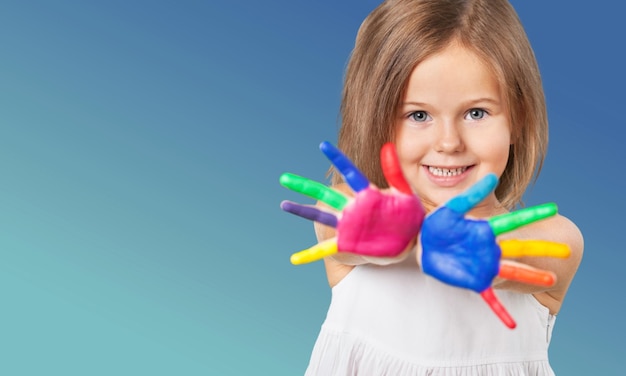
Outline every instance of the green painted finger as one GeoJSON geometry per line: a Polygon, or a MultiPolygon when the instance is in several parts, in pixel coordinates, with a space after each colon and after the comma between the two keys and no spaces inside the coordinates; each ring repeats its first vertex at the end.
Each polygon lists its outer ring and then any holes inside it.
{"type": "Polygon", "coordinates": [[[556,203],[547,203],[545,204],[539,205],[515,211],[514,212],[492,217],[488,221],[493,231],[496,236],[513,230],[536,221],[555,215],[558,211],[556,203]]]}
{"type": "Polygon", "coordinates": [[[328,187],[321,183],[290,173],[283,173],[280,178],[280,184],[291,190],[305,195],[323,202],[332,207],[341,211],[348,202],[348,198],[339,192],[328,187]]]}

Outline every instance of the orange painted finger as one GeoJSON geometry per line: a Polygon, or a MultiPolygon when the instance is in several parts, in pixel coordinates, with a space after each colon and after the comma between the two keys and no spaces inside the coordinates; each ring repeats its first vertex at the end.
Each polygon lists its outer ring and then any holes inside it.
{"type": "Polygon", "coordinates": [[[553,286],[556,282],[556,276],[551,272],[543,270],[532,269],[524,267],[505,264],[504,263],[500,265],[500,269],[498,275],[500,278],[530,284],[548,287],[553,286]]]}
{"type": "Polygon", "coordinates": [[[320,260],[326,257],[337,253],[338,249],[337,245],[336,238],[332,238],[321,242],[310,248],[296,253],[292,255],[290,259],[291,263],[295,265],[299,265],[309,263],[320,260]]]}
{"type": "Polygon", "coordinates": [[[525,240],[510,239],[500,241],[499,243],[502,253],[502,257],[514,258],[527,256],[536,257],[548,257],[567,258],[570,254],[570,249],[567,244],[538,240],[525,240]]]}

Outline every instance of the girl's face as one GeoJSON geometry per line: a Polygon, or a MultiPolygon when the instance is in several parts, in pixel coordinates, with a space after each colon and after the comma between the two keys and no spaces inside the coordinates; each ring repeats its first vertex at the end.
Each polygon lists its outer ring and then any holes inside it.
{"type": "MultiPolygon", "coordinates": [[[[396,127],[396,144],[400,162],[407,179],[429,209],[439,206],[470,187],[489,172],[501,176],[507,163],[511,138],[508,109],[502,95],[497,77],[477,55],[456,43],[452,43],[442,51],[429,57],[416,66],[409,79],[407,90],[401,102],[396,127]]],[[[489,210],[498,203],[493,193],[473,211],[478,214],[481,208],[489,210]]]]}

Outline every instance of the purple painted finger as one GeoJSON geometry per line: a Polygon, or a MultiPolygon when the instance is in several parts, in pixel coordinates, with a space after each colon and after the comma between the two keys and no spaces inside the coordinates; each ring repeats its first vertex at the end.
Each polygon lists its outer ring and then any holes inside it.
{"type": "Polygon", "coordinates": [[[285,200],[281,202],[281,209],[285,211],[307,219],[321,223],[328,226],[336,228],[338,220],[336,216],[330,213],[325,212],[315,207],[311,206],[298,204],[290,201],[285,200]]]}

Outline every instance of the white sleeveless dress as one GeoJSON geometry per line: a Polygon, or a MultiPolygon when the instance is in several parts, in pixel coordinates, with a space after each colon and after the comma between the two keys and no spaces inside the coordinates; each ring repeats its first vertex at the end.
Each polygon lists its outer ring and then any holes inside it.
{"type": "Polygon", "coordinates": [[[518,325],[512,331],[502,323],[478,294],[472,291],[448,286],[421,272],[412,254],[403,263],[387,266],[363,265],[355,267],[332,291],[332,300],[327,316],[313,350],[306,376],[356,375],[391,376],[414,375],[445,376],[459,375],[478,376],[505,375],[555,375],[548,362],[548,348],[555,317],[531,295],[496,289],[496,294],[518,325]]]}

